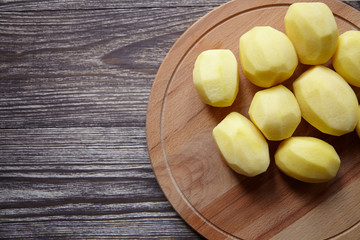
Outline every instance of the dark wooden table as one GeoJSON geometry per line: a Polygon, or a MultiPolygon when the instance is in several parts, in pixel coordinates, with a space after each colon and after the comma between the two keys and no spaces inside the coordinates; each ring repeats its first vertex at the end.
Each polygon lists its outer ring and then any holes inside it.
{"type": "MultiPolygon", "coordinates": [[[[123,0],[117,1],[72,0],[30,1],[0,1],[0,238],[9,239],[142,239],[168,239],[201,238],[175,212],[161,191],[153,172],[147,150],[145,131],[147,103],[154,77],[164,57],[178,37],[199,18],[226,1],[222,0],[138,1],[123,0]]],[[[346,2],[360,10],[359,1],[346,2]]]]}

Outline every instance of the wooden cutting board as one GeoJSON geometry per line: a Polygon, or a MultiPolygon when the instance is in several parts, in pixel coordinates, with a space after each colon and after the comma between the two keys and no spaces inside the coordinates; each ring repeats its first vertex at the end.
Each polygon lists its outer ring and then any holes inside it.
{"type": "MultiPolygon", "coordinates": [[[[269,142],[271,158],[271,163],[267,172],[256,177],[249,178],[236,174],[224,162],[212,138],[212,130],[229,112],[236,111],[248,116],[248,109],[254,93],[261,89],[253,85],[245,78],[240,69],[240,88],[238,96],[234,104],[227,108],[215,108],[203,104],[197,94],[192,82],[192,70],[196,57],[204,50],[218,48],[231,49],[239,62],[238,49],[239,37],[254,26],[268,25],[285,32],[283,20],[288,6],[295,1],[289,0],[268,1],[262,0],[234,0],[214,10],[199,20],[180,37],[169,52],[162,64],[155,79],[149,100],[146,127],[148,148],[153,168],[160,185],[171,204],[186,222],[202,235],[209,239],[290,239],[294,240],[329,239],[360,239],[360,141],[355,132],[339,137],[335,137],[320,133],[303,120],[294,135],[318,137],[333,145],[342,159],[342,163],[337,177],[328,183],[316,184],[307,184],[290,178],[281,173],[274,164],[273,154],[280,142],[269,142]]],[[[352,29],[360,29],[360,12],[336,0],[324,0],[335,15],[340,33],[352,29]]],[[[292,82],[309,66],[299,65],[292,78],[283,84],[292,90],[292,82]]],[[[360,99],[360,88],[354,88],[356,94],[360,99]]],[[[331,62],[326,65],[331,67],[331,62]]]]}

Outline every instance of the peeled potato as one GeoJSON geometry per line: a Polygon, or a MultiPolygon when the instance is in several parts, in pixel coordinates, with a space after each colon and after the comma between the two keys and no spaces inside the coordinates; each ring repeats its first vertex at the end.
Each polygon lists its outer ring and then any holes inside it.
{"type": "Polygon", "coordinates": [[[285,25],[286,33],[294,45],[299,58],[299,61],[304,64],[315,65],[326,63],[332,57],[335,52],[339,33],[335,19],[330,9],[326,4],[319,2],[301,2],[295,3],[290,6],[285,16],[285,25]]]}
{"type": "Polygon", "coordinates": [[[275,154],[275,163],[282,172],[291,177],[304,182],[313,183],[327,182],[336,176],[337,173],[340,166],[340,159],[334,148],[329,144],[319,139],[311,137],[291,137],[280,144],[275,154]]]}
{"type": "Polygon", "coordinates": [[[360,31],[351,30],[353,31],[348,31],[340,35],[337,50],[333,58],[333,66],[336,71],[350,84],[355,86],[360,87],[360,31]]]}
{"type": "Polygon", "coordinates": [[[288,79],[293,73],[298,64],[297,56],[294,47],[288,37],[283,33],[269,26],[259,26],[253,28],[240,37],[239,45],[240,61],[243,73],[253,84],[262,87],[270,87],[278,84],[288,79]]]}
{"type": "Polygon", "coordinates": [[[346,81],[338,74],[334,71],[323,66],[316,66],[303,73],[299,78],[294,81],[293,86],[294,93],[299,104],[302,113],[302,117],[313,126],[322,132],[332,135],[339,136],[353,131],[354,130],[359,118],[358,113],[358,101],[355,93],[346,81]]]}
{"type": "Polygon", "coordinates": [[[230,50],[224,49],[214,49],[210,50],[207,50],[203,52],[197,57],[193,71],[193,81],[196,89],[202,101],[207,104],[216,107],[226,107],[231,106],[237,96],[239,85],[238,63],[234,55],[230,50]]]}
{"type": "Polygon", "coordinates": [[[282,85],[277,86],[257,92],[252,100],[249,111],[250,118],[261,131],[268,140],[279,141],[291,137],[301,120],[301,112],[294,94],[287,88],[282,85]]]}
{"type": "Polygon", "coordinates": [[[236,172],[243,175],[251,177],[262,173],[266,171],[269,165],[270,161],[268,144],[260,132],[251,121],[239,113],[235,112],[232,112],[223,119],[213,130],[213,137],[222,155],[230,167],[236,172]]]}

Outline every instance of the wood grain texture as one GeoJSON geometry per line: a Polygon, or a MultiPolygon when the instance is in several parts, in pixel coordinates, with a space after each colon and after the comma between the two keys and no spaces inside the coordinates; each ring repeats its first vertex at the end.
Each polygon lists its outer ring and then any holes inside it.
{"type": "MultiPolygon", "coordinates": [[[[233,105],[227,108],[217,108],[206,105],[200,100],[192,82],[192,73],[193,65],[198,55],[205,50],[220,48],[230,49],[239,61],[238,50],[238,38],[254,26],[270,25],[281,31],[286,31],[283,20],[289,5],[296,1],[284,0],[269,2],[261,0],[247,1],[238,0],[226,4],[207,15],[186,31],[175,44],[163,62],[156,77],[150,97],[147,121],[147,136],[151,160],[157,177],[161,186],[171,203],[184,219],[194,228],[209,239],[313,239],[358,239],[359,235],[360,207],[360,194],[358,186],[360,182],[360,140],[355,132],[339,137],[334,137],[321,133],[303,120],[293,135],[300,136],[311,136],[320,138],[333,145],[342,160],[340,171],[334,180],[321,184],[307,184],[291,179],[280,172],[275,166],[273,156],[280,142],[269,142],[271,163],[267,172],[253,178],[248,178],[235,173],[224,162],[212,138],[212,129],[228,114],[233,111],[239,112],[248,117],[248,110],[254,94],[261,89],[250,83],[240,70],[239,93],[233,105]]],[[[360,28],[360,13],[344,4],[331,0],[323,0],[333,11],[340,33],[360,28]]],[[[292,90],[292,82],[310,66],[299,64],[293,76],[283,84],[292,90]]],[[[353,87],[356,94],[360,98],[360,88],[353,87]]],[[[331,61],[327,65],[331,67],[331,61]]]]}
{"type": "Polygon", "coordinates": [[[214,8],[227,1],[222,0],[140,1],[94,1],[60,0],[42,1],[0,0],[0,239],[202,239],[178,215],[164,196],[153,173],[147,151],[145,131],[145,122],[148,98],[155,75],[167,52],[184,31],[198,19],[214,8]]]}
{"type": "Polygon", "coordinates": [[[1,190],[0,200],[1,204],[1,236],[8,239],[17,238],[69,238],[73,239],[94,238],[146,238],[169,237],[175,235],[181,229],[180,237],[190,237],[194,235],[182,221],[176,215],[159,188],[148,160],[145,137],[142,129],[134,127],[106,128],[100,127],[92,128],[47,128],[25,129],[1,129],[0,151],[2,155],[0,160],[1,190]]]}
{"type": "Polygon", "coordinates": [[[0,37],[2,63],[0,67],[0,124],[1,128],[34,127],[126,126],[131,125],[144,126],[149,90],[158,67],[170,47],[176,39],[193,21],[207,12],[210,8],[179,9],[175,8],[164,11],[158,8],[140,9],[115,9],[99,11],[75,11],[27,12],[23,13],[3,12],[1,17],[5,22],[0,24],[4,32],[0,37]]]}
{"type": "Polygon", "coordinates": [[[145,121],[148,98],[156,72],[167,52],[179,36],[196,20],[224,1],[185,1],[179,2],[161,1],[1,1],[0,7],[0,239],[168,239],[201,238],[176,213],[163,194],[154,175],[148,156],[145,133],[145,121]]]}
{"type": "Polygon", "coordinates": [[[90,0],[89,1],[83,0],[72,0],[68,1],[64,0],[51,0],[44,3],[38,0],[34,1],[10,0],[12,1],[6,1],[1,5],[2,9],[9,11],[24,11],[55,10],[63,10],[74,9],[79,10],[94,9],[98,9],[102,10],[106,9],[123,8],[163,8],[186,7],[205,7],[203,6],[212,7],[217,7],[227,1],[219,0],[181,0],[177,1],[165,0],[159,0],[151,1],[143,0],[139,1],[123,0],[119,1],[113,0],[102,1],[90,0]]]}

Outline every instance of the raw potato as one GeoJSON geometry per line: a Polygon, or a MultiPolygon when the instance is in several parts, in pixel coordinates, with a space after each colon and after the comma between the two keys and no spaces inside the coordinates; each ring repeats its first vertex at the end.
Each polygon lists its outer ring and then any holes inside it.
{"type": "Polygon", "coordinates": [[[334,71],[323,66],[316,66],[303,73],[299,78],[294,81],[293,85],[294,93],[299,104],[303,118],[320,131],[332,135],[339,136],[353,131],[358,121],[358,101],[354,91],[342,77],[334,71]]]}
{"type": "Polygon", "coordinates": [[[315,65],[326,63],[333,55],[336,49],[338,37],[339,33],[335,19],[330,9],[326,4],[319,2],[306,2],[302,3],[294,3],[289,7],[285,17],[285,23],[286,33],[294,45],[299,58],[299,61],[304,64],[315,65]]]}
{"type": "Polygon", "coordinates": [[[327,182],[336,176],[337,173],[340,166],[340,159],[334,148],[329,144],[319,139],[311,137],[291,137],[280,144],[275,154],[275,163],[282,172],[291,177],[304,182],[313,183],[327,182]]]}
{"type": "Polygon", "coordinates": [[[233,53],[227,49],[211,49],[203,52],[197,57],[193,71],[193,82],[198,93],[203,102],[214,107],[226,107],[231,106],[237,96],[239,85],[238,63],[233,53]]]}
{"type": "Polygon", "coordinates": [[[360,104],[359,107],[358,112],[359,120],[357,124],[356,131],[359,137],[360,137],[360,104]]]}
{"type": "Polygon", "coordinates": [[[336,71],[350,84],[355,86],[360,87],[360,31],[351,30],[353,31],[348,31],[340,35],[336,52],[333,58],[333,66],[336,71]]]}
{"type": "Polygon", "coordinates": [[[294,94],[287,88],[282,85],[278,85],[278,86],[263,90],[257,92],[252,100],[249,111],[250,118],[261,131],[268,140],[279,141],[291,137],[301,120],[301,112],[294,94]]]}
{"type": "Polygon", "coordinates": [[[260,132],[251,121],[239,113],[235,112],[232,112],[223,119],[213,130],[213,137],[222,155],[230,167],[235,171],[240,174],[251,177],[262,173],[266,171],[269,165],[270,161],[268,144],[260,132]]]}
{"type": "Polygon", "coordinates": [[[244,75],[254,84],[261,87],[270,87],[278,84],[288,79],[293,73],[298,64],[298,60],[295,49],[288,37],[283,33],[269,26],[259,26],[253,28],[240,37],[239,46],[240,62],[244,75]]]}

